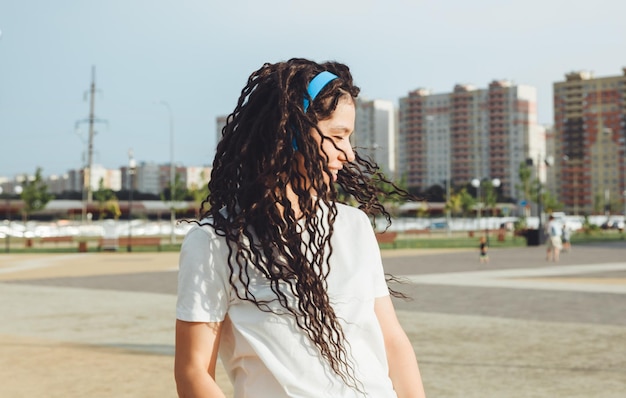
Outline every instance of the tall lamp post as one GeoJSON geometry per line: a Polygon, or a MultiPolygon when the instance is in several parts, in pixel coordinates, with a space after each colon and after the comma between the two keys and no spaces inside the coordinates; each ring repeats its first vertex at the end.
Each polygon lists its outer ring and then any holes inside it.
{"type": "Polygon", "coordinates": [[[130,149],[128,153],[129,159],[128,173],[129,177],[129,197],[128,220],[128,233],[127,252],[132,252],[131,238],[132,240],[132,208],[133,198],[134,182],[134,178],[136,163],[134,158],[132,149],[130,149]]]}
{"type": "Polygon", "coordinates": [[[451,225],[451,211],[450,206],[451,176],[451,152],[450,143],[448,139],[447,157],[446,162],[446,188],[445,186],[446,192],[446,218],[447,232],[449,238],[452,234],[451,225]]]}
{"type": "Polygon", "coordinates": [[[480,179],[476,178],[475,178],[471,180],[471,185],[476,189],[477,195],[476,193],[477,203],[477,210],[478,228],[480,231],[481,227],[481,193],[480,191],[481,183],[480,179]]]}
{"type": "Polygon", "coordinates": [[[624,216],[623,220],[625,228],[626,230],[626,191],[625,189],[622,193],[622,195],[624,198],[624,211],[623,216],[624,216]]]}
{"type": "Polygon", "coordinates": [[[450,193],[451,189],[450,184],[450,180],[449,165],[448,167],[448,173],[446,181],[446,197],[445,206],[446,220],[447,232],[447,236],[450,237],[452,233],[451,226],[451,220],[450,197],[450,193]]]}
{"type": "MultiPolygon", "coordinates": [[[[537,201],[538,209],[538,229],[539,245],[543,244],[545,236],[544,235],[542,218],[543,208],[542,190],[541,173],[541,155],[538,155],[537,169],[538,191],[537,201]]],[[[554,158],[551,156],[546,156],[544,159],[544,163],[547,167],[551,167],[554,163],[554,158]]]]}
{"type": "MultiPolygon", "coordinates": [[[[7,192],[5,197],[6,201],[6,218],[8,222],[7,232],[5,240],[5,252],[8,253],[10,252],[10,235],[12,223],[12,219],[10,199],[9,193],[7,192]]],[[[20,195],[24,189],[19,185],[14,186],[14,195],[20,195]]],[[[3,191],[2,187],[0,187],[0,195],[2,195],[3,191]]]]}
{"type": "MultiPolygon", "coordinates": [[[[471,185],[476,188],[477,192],[478,207],[477,211],[478,217],[478,229],[481,230],[481,209],[483,204],[481,202],[482,198],[481,193],[481,185],[488,180],[482,180],[478,178],[474,178],[471,182],[471,185]]],[[[502,184],[499,178],[495,178],[491,180],[492,187],[497,188],[502,184]]],[[[485,234],[488,241],[489,239],[488,228],[488,224],[486,222],[485,227],[485,234]]]]}
{"type": "MultiPolygon", "coordinates": [[[[568,192],[572,192],[574,193],[567,196],[570,196],[573,203],[573,209],[574,215],[578,216],[579,211],[578,210],[578,173],[577,175],[578,170],[571,170],[574,166],[569,156],[565,154],[562,158],[562,161],[566,163],[569,171],[573,176],[573,188],[568,188],[568,192]]],[[[561,169],[566,168],[562,164],[561,169]]],[[[569,179],[568,184],[569,186],[569,179]]]]}
{"type": "Polygon", "coordinates": [[[175,184],[175,176],[174,153],[174,122],[172,109],[167,101],[162,100],[157,103],[164,106],[167,108],[169,117],[169,124],[170,146],[170,203],[170,224],[171,229],[170,234],[170,243],[173,244],[175,243],[175,219],[176,219],[174,206],[175,184]]]}
{"type": "MultiPolygon", "coordinates": [[[[623,174],[622,187],[625,189],[622,191],[622,195],[624,202],[624,210],[623,214],[624,218],[623,220],[626,230],[626,138],[622,136],[617,140],[620,144],[622,152],[624,150],[624,154],[622,157],[622,169],[623,174]]],[[[626,134],[626,130],[624,130],[624,134],[626,134]]]]}

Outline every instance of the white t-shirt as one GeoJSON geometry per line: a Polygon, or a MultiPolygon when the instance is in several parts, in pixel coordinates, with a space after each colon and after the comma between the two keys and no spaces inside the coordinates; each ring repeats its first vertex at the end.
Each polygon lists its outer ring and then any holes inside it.
{"type": "MultiPolygon", "coordinates": [[[[254,303],[239,299],[229,282],[228,249],[224,238],[216,235],[211,226],[193,227],[186,237],[181,248],[178,287],[177,318],[184,321],[197,322],[223,322],[219,353],[222,362],[233,384],[236,398],[327,397],[363,397],[358,392],[346,386],[331,369],[305,334],[295,323],[293,317],[259,310],[254,303]]],[[[388,295],[379,249],[369,219],[361,210],[337,203],[338,212],[331,241],[333,252],[329,262],[330,270],[327,280],[329,298],[343,329],[356,370],[357,378],[362,385],[367,397],[384,398],[396,398],[388,372],[388,368],[382,333],[374,311],[374,298],[388,295]]],[[[249,268],[250,289],[258,300],[273,300],[275,296],[266,280],[253,268],[249,268]]],[[[278,312],[286,312],[278,303],[274,302],[269,305],[278,312]]]]}

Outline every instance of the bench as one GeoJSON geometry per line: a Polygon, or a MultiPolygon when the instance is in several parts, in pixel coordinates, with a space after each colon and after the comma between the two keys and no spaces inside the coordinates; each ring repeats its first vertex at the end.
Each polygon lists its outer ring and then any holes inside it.
{"type": "Polygon", "coordinates": [[[43,237],[39,239],[39,244],[42,245],[48,243],[54,243],[58,246],[58,243],[71,243],[75,240],[73,236],[46,236],[48,237],[43,237]]]}
{"type": "Polygon", "coordinates": [[[130,247],[143,246],[156,246],[160,252],[161,250],[161,237],[141,236],[139,237],[131,237],[130,239],[127,237],[120,237],[116,239],[108,238],[101,238],[99,241],[98,250],[116,250],[120,247],[128,247],[130,242],[130,247]]]}
{"type": "Polygon", "coordinates": [[[431,230],[429,229],[408,229],[410,230],[406,230],[404,233],[408,235],[429,235],[431,234],[431,230]]]}
{"type": "Polygon", "coordinates": [[[384,232],[382,233],[376,233],[376,238],[379,244],[391,244],[391,245],[394,249],[396,245],[396,239],[399,233],[395,232],[384,232]]]}

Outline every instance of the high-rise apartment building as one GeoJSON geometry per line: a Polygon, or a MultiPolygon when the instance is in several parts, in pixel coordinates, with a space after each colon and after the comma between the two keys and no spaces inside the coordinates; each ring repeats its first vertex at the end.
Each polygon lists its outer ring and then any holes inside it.
{"type": "Polygon", "coordinates": [[[396,157],[397,115],[393,102],[384,100],[378,100],[357,99],[356,108],[356,113],[355,132],[352,136],[351,142],[361,156],[374,160],[387,176],[395,179],[396,157]]]}
{"type": "Polygon", "coordinates": [[[623,76],[596,78],[589,72],[573,72],[565,75],[565,81],[554,82],[554,108],[555,152],[557,172],[557,193],[559,200],[565,204],[565,211],[575,214],[595,214],[613,211],[621,212],[626,175],[625,157],[626,153],[626,68],[623,68],[623,76]]]}
{"type": "Polygon", "coordinates": [[[485,89],[478,89],[470,85],[456,85],[452,93],[434,94],[428,90],[420,89],[409,92],[409,96],[401,98],[399,111],[398,174],[405,177],[408,187],[424,190],[433,185],[444,185],[449,178],[453,186],[464,186],[473,179],[499,179],[503,195],[519,199],[519,165],[528,158],[538,159],[545,151],[545,143],[540,142],[544,137],[537,123],[536,102],[536,89],[530,86],[516,85],[508,81],[494,81],[485,89]]]}

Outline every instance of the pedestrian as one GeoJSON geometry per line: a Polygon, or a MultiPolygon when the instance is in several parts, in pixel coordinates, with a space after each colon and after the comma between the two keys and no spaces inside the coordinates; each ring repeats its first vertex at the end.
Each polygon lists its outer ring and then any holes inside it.
{"type": "Polygon", "coordinates": [[[266,65],[251,74],[233,112],[229,115],[216,152],[209,187],[210,194],[202,204],[202,216],[185,237],[180,254],[175,353],[175,372],[178,394],[182,397],[224,397],[214,380],[218,354],[234,388],[234,397],[376,397],[425,397],[414,349],[397,319],[386,282],[380,254],[368,214],[389,216],[378,198],[383,197],[382,183],[388,183],[375,164],[357,156],[349,140],[355,126],[355,101],[360,89],[354,85],[349,67],[336,62],[316,63],[302,58],[266,65]],[[360,210],[338,202],[338,187],[358,202],[360,210]]]}
{"type": "Polygon", "coordinates": [[[482,235],[479,240],[479,259],[480,263],[489,263],[488,250],[488,246],[486,238],[482,235]]]}
{"type": "Polygon", "coordinates": [[[549,220],[545,227],[545,232],[547,236],[546,247],[546,261],[559,262],[559,254],[562,248],[561,229],[556,222],[553,216],[549,215],[549,220]]]}
{"type": "Polygon", "coordinates": [[[562,229],[562,234],[561,232],[562,240],[562,251],[565,252],[570,252],[571,250],[571,229],[564,222],[562,229]]]}

